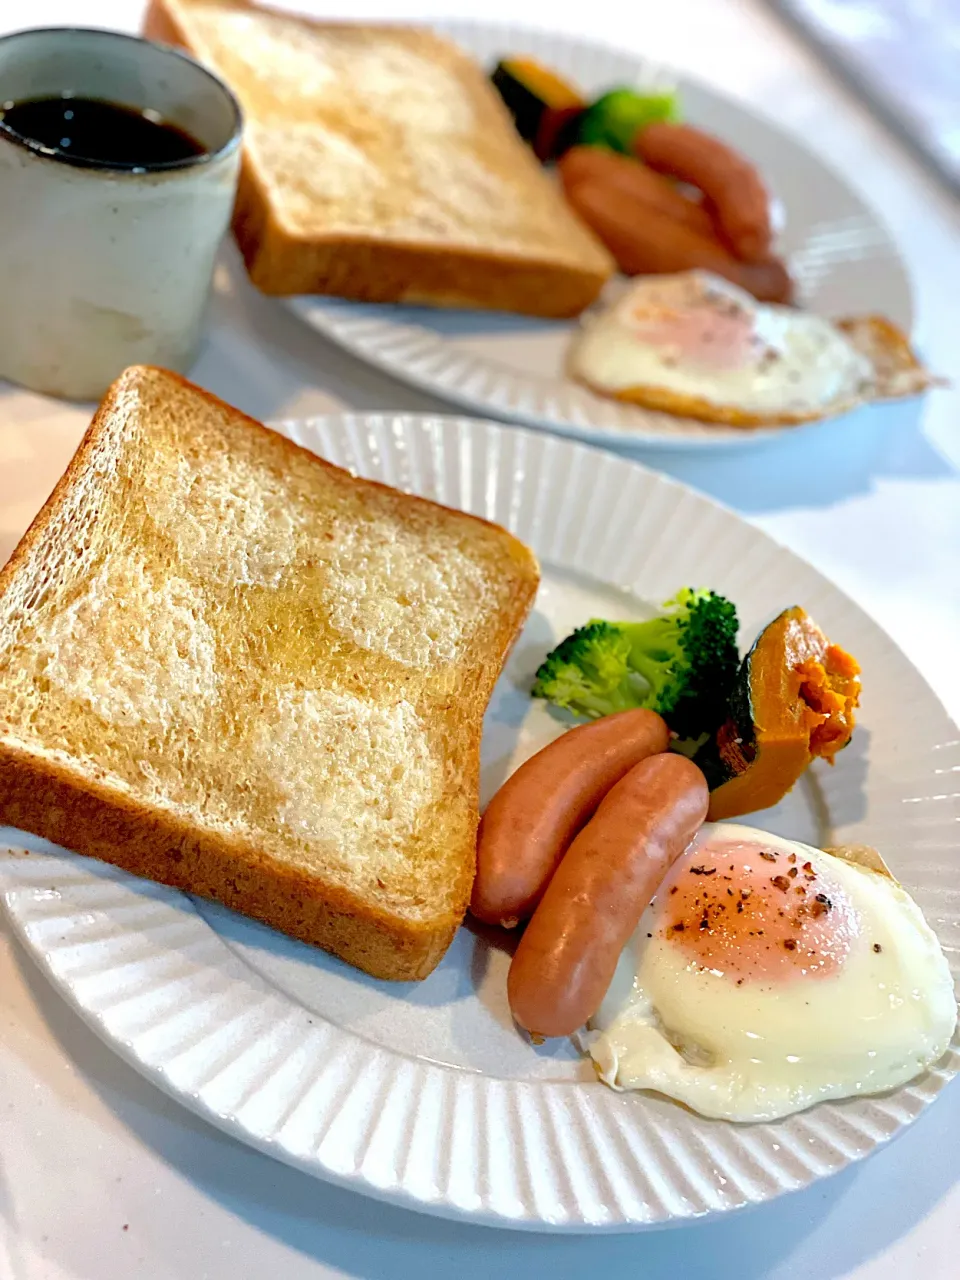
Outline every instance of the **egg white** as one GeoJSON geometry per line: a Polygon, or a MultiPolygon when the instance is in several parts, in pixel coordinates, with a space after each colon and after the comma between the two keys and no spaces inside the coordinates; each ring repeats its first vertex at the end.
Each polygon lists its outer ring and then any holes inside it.
{"type": "MultiPolygon", "coordinates": [[[[860,928],[840,972],[828,977],[796,978],[784,983],[737,982],[722,972],[703,968],[659,934],[656,904],[648,908],[622,958],[612,985],[584,1040],[601,1079],[617,1089],[653,1089],[671,1097],[703,1115],[735,1121],[766,1121],[792,1114],[823,1100],[880,1092],[906,1083],[939,1059],[948,1047],[958,1018],[953,979],[936,937],[911,897],[892,878],[803,845],[748,828],[722,824],[731,837],[762,842],[811,861],[817,874],[842,887],[856,908],[860,928]]],[[[702,839],[719,828],[706,827],[702,839]]]]}

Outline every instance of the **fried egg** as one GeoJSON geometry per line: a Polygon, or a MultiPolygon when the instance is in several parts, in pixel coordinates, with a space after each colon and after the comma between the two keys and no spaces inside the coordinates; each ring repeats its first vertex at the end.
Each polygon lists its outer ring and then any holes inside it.
{"type": "Polygon", "coordinates": [[[689,850],[672,867],[623,954],[609,992],[583,1039],[601,1079],[617,1089],[656,1089],[705,1116],[736,1121],[766,1121],[794,1113],[823,1100],[876,1093],[902,1085],[936,1062],[946,1052],[958,1018],[953,979],[936,937],[913,900],[879,864],[852,854],[842,857],[738,824],[707,824],[689,850]]]}
{"type": "Polygon", "coordinates": [[[705,272],[695,271],[675,275],[638,277],[615,304],[586,321],[572,347],[569,359],[571,375],[598,393],[679,416],[743,427],[806,422],[837,415],[865,402],[918,394],[934,381],[917,360],[905,336],[890,323],[876,316],[834,321],[786,306],[760,303],[736,285],[705,272]]]}

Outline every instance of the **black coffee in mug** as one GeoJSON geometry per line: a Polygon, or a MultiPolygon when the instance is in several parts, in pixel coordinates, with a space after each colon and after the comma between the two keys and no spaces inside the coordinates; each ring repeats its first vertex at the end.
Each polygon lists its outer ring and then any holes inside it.
{"type": "Polygon", "coordinates": [[[92,98],[61,94],[20,101],[6,101],[0,105],[0,124],[19,137],[67,160],[113,168],[147,170],[175,165],[205,153],[203,145],[183,129],[163,119],[158,112],[92,98]]]}

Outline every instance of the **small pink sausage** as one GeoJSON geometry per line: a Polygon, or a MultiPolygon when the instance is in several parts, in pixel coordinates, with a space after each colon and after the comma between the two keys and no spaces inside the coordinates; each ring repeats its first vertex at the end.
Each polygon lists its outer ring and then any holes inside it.
{"type": "Polygon", "coordinates": [[[654,208],[639,206],[617,188],[591,183],[565,187],[566,199],[613,255],[625,275],[669,274],[692,270],[708,271],[727,279],[753,294],[758,300],[785,303],[790,301],[793,286],[785,265],[777,259],[755,262],[740,261],[714,234],[706,235],[654,208]]]}
{"type": "Polygon", "coordinates": [[[600,1006],[613,977],[618,958],[669,867],[689,845],[705,819],[709,801],[708,787],[701,771],[686,756],[659,754],[638,764],[609,792],[594,816],[574,840],[550,882],[516,950],[508,975],[508,998],[515,1020],[531,1034],[547,1037],[569,1035],[584,1025],[600,1006]]]}
{"type": "Polygon", "coordinates": [[[676,178],[698,188],[706,198],[735,254],[745,262],[759,263],[769,259],[772,241],[769,196],[757,169],[743,156],[714,137],[689,125],[657,121],[641,130],[633,142],[635,153],[656,172],[676,178]]]}
{"type": "Polygon", "coordinates": [[[591,816],[609,790],[636,764],[652,755],[666,751],[670,740],[669,730],[660,716],[650,710],[640,709],[618,713],[572,729],[529,759],[503,784],[488,805],[478,832],[477,866],[470,911],[483,922],[511,927],[530,916],[575,834],[591,816]]]}

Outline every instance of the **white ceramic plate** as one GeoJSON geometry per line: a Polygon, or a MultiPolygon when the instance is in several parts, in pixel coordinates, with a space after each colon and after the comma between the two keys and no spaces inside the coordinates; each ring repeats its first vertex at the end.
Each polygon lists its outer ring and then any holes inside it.
{"type": "MultiPolygon", "coordinates": [[[[610,1092],[564,1040],[535,1049],[512,1028],[505,1001],[506,955],[498,938],[463,927],[437,971],[421,984],[393,985],[371,980],[336,960],[227,911],[7,831],[12,848],[43,849],[43,854],[0,853],[0,884],[13,926],[56,985],[98,1033],[156,1084],[229,1133],[311,1173],[404,1206],[495,1225],[554,1230],[623,1230],[724,1212],[799,1188],[866,1155],[909,1123],[960,1066],[956,1049],[930,1073],[890,1095],[825,1105],[777,1124],[739,1126],[703,1120],[661,1097],[610,1092]]],[[[633,463],[553,437],[466,420],[385,415],[316,420],[287,426],[293,439],[358,472],[503,523],[534,547],[543,564],[543,590],[490,705],[483,739],[482,786],[487,797],[514,766],[561,731],[556,720],[527,694],[531,676],[552,641],[592,614],[635,617],[685,583],[704,583],[727,593],[739,604],[746,637],[783,606],[800,602],[863,661],[865,689],[862,726],[834,770],[818,772],[762,821],[774,830],[817,844],[844,841],[875,842],[920,903],[960,972],[960,897],[956,885],[956,798],[950,774],[960,766],[959,736],[928,687],[887,636],[822,576],[740,518],[676,483],[633,463]]]]}
{"type": "MultiPolygon", "coordinates": [[[[782,435],[784,428],[748,431],[706,425],[596,397],[564,376],[565,357],[576,324],[478,312],[358,304],[318,297],[300,297],[290,304],[309,324],[362,359],[407,382],[471,411],[552,431],[599,444],[679,448],[740,447],[782,435]]],[[[873,313],[885,315],[908,331],[912,321],[911,291],[906,269],[884,226],[847,183],[790,134],[748,109],[692,80],[677,76],[686,117],[728,140],[758,164],[786,215],[782,244],[799,281],[803,304],[826,315],[873,313]]],[[[661,72],[629,55],[562,36],[522,28],[453,22],[438,26],[487,66],[507,51],[536,55],[591,93],[619,84],[646,81],[661,72]]]]}

